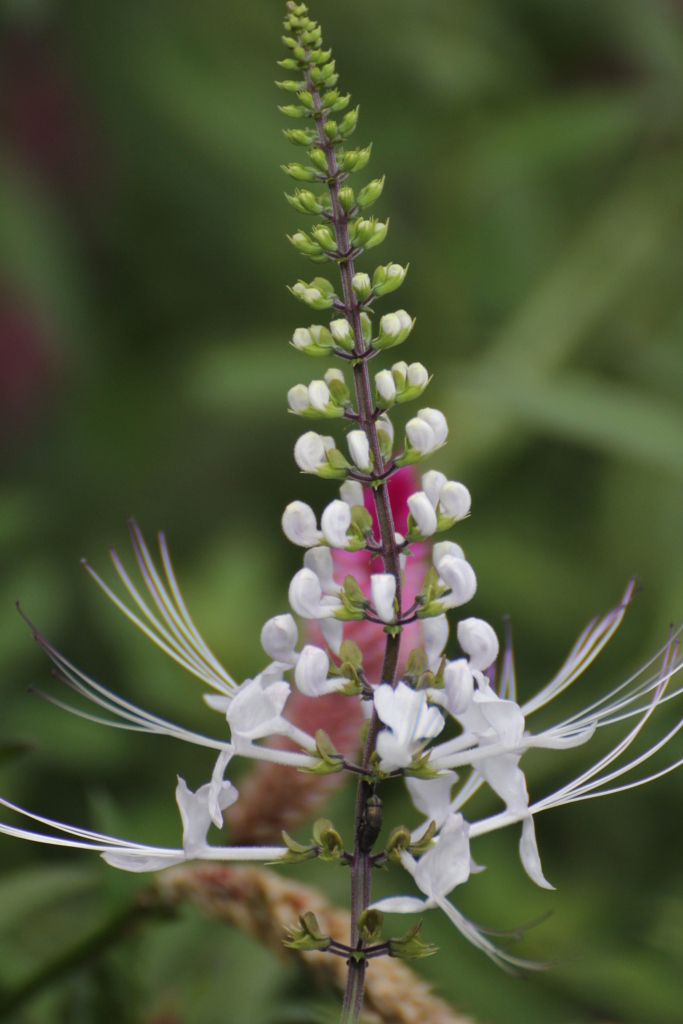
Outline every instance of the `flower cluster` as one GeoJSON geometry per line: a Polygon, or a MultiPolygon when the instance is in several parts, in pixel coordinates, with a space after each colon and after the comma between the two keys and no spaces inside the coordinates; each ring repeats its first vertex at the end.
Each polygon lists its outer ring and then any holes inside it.
{"type": "MultiPolygon", "coordinates": [[[[461,546],[451,539],[436,542],[408,604],[405,579],[425,541],[451,529],[471,513],[468,487],[433,468],[415,476],[404,533],[397,531],[388,482],[403,467],[416,465],[447,443],[449,425],[440,410],[425,406],[406,422],[403,443],[398,445],[389,412],[394,405],[420,399],[431,379],[422,363],[395,362],[370,378],[369,361],[407,340],[416,322],[403,308],[374,320],[374,303],[401,287],[408,269],[392,262],[369,273],[355,272],[355,261],[386,238],[389,225],[366,214],[382,193],[383,177],[356,192],[346,180],[367,165],[371,147],[352,149],[346,145],[358,122],[358,109],[345,113],[350,98],[339,93],[335,63],[305,5],[288,3],[283,67],[299,76],[277,84],[297,100],[280,109],[303,124],[285,134],[307,152],[308,164],[291,163],[284,169],[292,178],[323,190],[299,189],[287,198],[297,212],[320,220],[290,237],[295,249],[314,262],[338,265],[341,287],[321,277],[294,285],[290,291],[310,309],[329,312],[329,323],[297,327],[291,339],[296,351],[315,358],[338,359],[353,379],[351,388],[341,367],[328,367],[321,378],[291,388],[287,396],[290,412],[308,418],[337,419],[350,428],[344,438],[306,430],[295,444],[294,459],[301,472],[336,481],[340,489],[319,514],[297,498],[282,514],[284,536],[306,552],[288,590],[289,609],[264,623],[260,641],[268,661],[259,674],[238,684],[218,662],[196,628],[181,595],[162,534],[159,570],[134,522],[129,527],[142,585],[135,583],[114,551],[111,559],[128,599],[122,598],[88,565],[88,572],[119,609],[160,648],[210,689],[203,700],[225,720],[218,738],[200,735],[138,708],[79,671],[34,630],[64,684],[101,708],[105,716],[69,708],[100,723],[167,736],[213,749],[218,754],[210,780],[193,794],[181,778],[175,791],[184,833],[181,849],[159,849],[52,822],[1,802],[62,834],[54,837],[3,824],[0,831],[23,838],[100,851],[110,865],[142,872],[194,858],[296,862],[314,857],[348,862],[352,870],[353,929],[346,952],[350,959],[349,1016],[365,960],[375,955],[418,956],[425,952],[413,928],[404,939],[375,944],[378,915],[442,909],[460,932],[496,962],[511,969],[538,966],[500,949],[448,899],[476,868],[469,846],[480,835],[510,825],[520,825],[519,855],[523,869],[536,884],[548,889],[536,840],[533,817],[542,810],[627,789],[676,767],[679,761],[635,781],[619,781],[659,751],[683,722],[629,761],[627,752],[660,704],[681,691],[668,685],[681,666],[674,637],[639,673],[579,711],[534,732],[532,717],[573,685],[614,634],[634,593],[630,583],[615,609],[588,624],[556,676],[531,700],[519,700],[510,639],[501,655],[498,636],[491,624],[463,612],[455,628],[460,655],[448,656],[449,613],[470,603],[477,591],[477,577],[461,546]],[[267,760],[295,770],[324,775],[346,771],[358,779],[358,809],[353,841],[347,850],[329,821],[315,824],[312,843],[264,847],[211,846],[206,839],[212,823],[221,829],[224,810],[239,798],[225,774],[233,756],[267,760]],[[528,749],[561,750],[587,743],[598,729],[624,723],[628,728],[612,749],[572,781],[539,801],[530,798],[521,761],[528,749]],[[363,710],[363,756],[354,764],[334,748],[321,721],[313,736],[286,717],[292,687],[309,702],[333,693],[363,710]],[[421,823],[393,830],[381,852],[372,852],[381,832],[381,783],[401,775],[421,823]],[[370,902],[370,868],[391,862],[403,867],[421,894],[370,902]],[[485,785],[503,805],[499,812],[474,822],[465,818],[465,804],[485,785]],[[385,647],[381,667],[369,663],[354,631],[360,623],[380,637],[385,647]],[[365,552],[370,579],[361,580],[344,558],[354,552],[365,552]],[[274,736],[287,737],[289,750],[262,742],[274,736]],[[417,640],[409,651],[400,645],[419,628],[417,640]],[[297,618],[309,624],[301,645],[297,618]]],[[[309,920],[298,941],[336,952],[309,920]]]]}

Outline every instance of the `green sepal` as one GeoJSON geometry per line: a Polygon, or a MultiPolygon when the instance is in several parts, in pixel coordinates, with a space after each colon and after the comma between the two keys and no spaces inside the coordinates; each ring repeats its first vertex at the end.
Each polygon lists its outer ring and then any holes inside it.
{"type": "Polygon", "coordinates": [[[356,621],[361,621],[365,619],[365,611],[356,608],[347,604],[342,596],[343,605],[339,608],[336,608],[333,613],[333,617],[339,621],[345,622],[356,621]]]}
{"type": "Polygon", "coordinates": [[[373,525],[371,515],[363,505],[354,505],[351,510],[352,523],[357,527],[360,533],[364,536],[372,534],[373,525]]]}
{"type": "MultiPolygon", "coordinates": [[[[348,151],[339,155],[338,162],[339,170],[345,173],[354,173],[364,168],[370,159],[372,147],[372,143],[362,149],[348,151]]],[[[365,190],[361,190],[357,200],[359,207],[361,204],[361,196],[365,190]]]]}
{"type": "Polygon", "coordinates": [[[319,65],[328,63],[332,54],[331,48],[325,51],[321,50],[310,51],[309,58],[310,63],[319,65]]]}
{"type": "MultiPolygon", "coordinates": [[[[343,695],[348,696],[359,696],[363,691],[362,685],[354,673],[354,678],[350,678],[346,684],[338,691],[343,695]]],[[[341,668],[345,668],[343,664],[341,668]]]]}
{"type": "Polygon", "coordinates": [[[424,647],[419,647],[411,650],[408,657],[405,671],[404,672],[404,677],[413,687],[422,674],[427,670],[428,660],[424,647]]]}
{"type": "Polygon", "coordinates": [[[432,955],[437,952],[438,947],[432,944],[423,943],[421,937],[422,919],[406,932],[404,936],[389,941],[389,953],[391,957],[409,960],[417,959],[432,955]]]}
{"type": "Polygon", "coordinates": [[[277,87],[284,91],[299,93],[305,86],[305,82],[287,80],[285,81],[276,81],[275,83],[277,87]]]}
{"type": "Polygon", "coordinates": [[[327,453],[328,464],[336,471],[342,471],[346,472],[352,468],[351,464],[347,460],[341,451],[336,448],[330,448],[327,453]]]}
{"type": "Polygon", "coordinates": [[[311,112],[315,109],[313,97],[307,90],[304,84],[304,88],[296,95],[302,107],[311,112]]]}
{"type": "MultiPolygon", "coordinates": [[[[310,284],[300,279],[297,284],[307,290],[316,289],[320,294],[320,298],[310,301],[303,295],[298,294],[294,288],[288,286],[289,291],[298,299],[313,309],[318,310],[326,309],[332,307],[337,297],[333,286],[327,279],[320,277],[316,277],[310,284]]],[[[326,354],[330,354],[329,349],[325,349],[326,354]]]]}
{"type": "Polygon", "coordinates": [[[390,434],[378,425],[377,430],[377,434],[381,455],[384,462],[387,462],[390,458],[393,452],[393,442],[390,434]]]}
{"type": "Polygon", "coordinates": [[[402,632],[402,626],[399,624],[388,624],[384,627],[383,631],[387,636],[395,637],[402,632]]]}
{"type": "Polygon", "coordinates": [[[340,656],[343,662],[347,662],[355,668],[358,669],[362,667],[363,658],[362,653],[358,645],[353,640],[347,639],[342,642],[340,649],[340,656]]]}
{"type": "Polygon", "coordinates": [[[380,769],[380,756],[376,749],[371,756],[369,764],[372,775],[375,780],[380,780],[388,778],[388,774],[380,769]]]}
{"type": "Polygon", "coordinates": [[[310,146],[317,136],[314,130],[301,128],[292,128],[290,129],[283,129],[283,134],[287,137],[289,141],[296,145],[303,146],[310,146]]]}
{"type": "Polygon", "coordinates": [[[279,105],[278,110],[282,113],[291,118],[298,119],[311,116],[311,112],[305,108],[300,106],[289,104],[291,105],[279,105]]]}
{"type": "Polygon", "coordinates": [[[439,512],[437,515],[437,523],[436,532],[443,532],[451,528],[456,523],[456,519],[451,517],[445,516],[439,512]]]}
{"type": "Polygon", "coordinates": [[[279,66],[286,70],[298,70],[300,66],[300,62],[293,58],[285,58],[285,59],[277,61],[278,66],[279,66]]]}
{"type": "MultiPolygon", "coordinates": [[[[415,464],[421,461],[425,456],[418,450],[411,447],[407,437],[404,439],[404,453],[395,460],[395,466],[402,467],[415,464]]],[[[377,344],[372,346],[376,348],[377,344]]]]}
{"type": "Polygon", "coordinates": [[[312,168],[306,167],[298,163],[291,163],[287,165],[281,165],[282,170],[291,177],[296,180],[313,182],[318,180],[318,173],[312,168]]]}
{"type": "Polygon", "coordinates": [[[328,174],[327,158],[324,151],[318,147],[314,147],[309,150],[308,154],[309,158],[318,171],[324,174],[328,174]]]}
{"type": "Polygon", "coordinates": [[[357,204],[360,209],[365,209],[372,205],[381,195],[385,184],[385,175],[380,179],[375,179],[366,185],[359,193],[357,199],[357,204]]]}
{"type": "Polygon", "coordinates": [[[442,615],[447,610],[444,606],[442,602],[434,601],[417,611],[417,617],[420,619],[442,615]]]}
{"type": "Polygon", "coordinates": [[[433,819],[429,824],[423,836],[417,841],[409,844],[408,849],[409,853],[415,857],[419,857],[423,854],[430,848],[435,845],[433,839],[437,829],[436,823],[433,819]]]}
{"type": "Polygon", "coordinates": [[[331,936],[322,934],[315,915],[311,912],[307,912],[300,916],[298,926],[289,926],[287,930],[289,938],[283,940],[283,944],[289,948],[301,951],[317,950],[322,951],[328,949],[332,941],[331,936]]]}
{"type": "Polygon", "coordinates": [[[409,767],[403,769],[403,775],[427,780],[439,777],[439,772],[430,767],[428,763],[430,754],[429,750],[428,752],[420,757],[416,757],[409,767]]]}
{"type": "Polygon", "coordinates": [[[368,908],[361,913],[357,922],[357,926],[360,937],[363,941],[372,944],[376,943],[380,938],[384,921],[384,916],[381,911],[368,908]]]}
{"type": "Polygon", "coordinates": [[[287,48],[292,49],[296,48],[298,45],[297,40],[292,37],[282,36],[282,41],[287,48]]]}
{"type": "Polygon", "coordinates": [[[338,198],[343,210],[347,215],[352,210],[355,204],[355,197],[354,190],[349,186],[343,186],[339,191],[338,198]]]}
{"type": "Polygon", "coordinates": [[[344,846],[341,836],[334,828],[331,821],[325,818],[320,818],[313,824],[312,834],[314,841],[320,849],[319,854],[320,859],[327,862],[330,862],[339,860],[344,851],[344,846]]]}
{"type": "Polygon", "coordinates": [[[299,212],[304,214],[319,215],[325,208],[323,196],[319,196],[306,189],[297,189],[293,196],[285,193],[287,201],[299,212]]]}
{"type": "Polygon", "coordinates": [[[387,841],[384,852],[388,859],[395,863],[400,863],[400,854],[410,846],[411,834],[410,830],[404,825],[399,825],[394,828],[390,834],[387,841]]]}
{"type": "Polygon", "coordinates": [[[359,115],[359,107],[356,108],[346,113],[339,124],[339,134],[345,137],[351,135],[355,130],[357,126],[359,115]]]}
{"type": "Polygon", "coordinates": [[[342,593],[349,601],[353,605],[363,608],[369,608],[370,602],[363,593],[361,588],[355,578],[351,574],[345,576],[342,593]]]}
{"type": "Polygon", "coordinates": [[[343,755],[338,752],[327,733],[320,728],[315,734],[316,744],[316,749],[322,761],[329,765],[331,771],[338,771],[343,769],[343,755]]]}
{"type": "Polygon", "coordinates": [[[304,845],[297,842],[283,830],[282,837],[285,844],[288,848],[288,852],[282,857],[275,861],[269,862],[271,864],[297,864],[314,858],[318,856],[318,847],[312,844],[304,845]]]}
{"type": "Polygon", "coordinates": [[[333,379],[328,382],[328,387],[333,400],[340,406],[347,408],[351,403],[350,392],[348,386],[344,383],[336,379],[333,379]]]}
{"type": "Polygon", "coordinates": [[[371,718],[366,718],[363,722],[360,728],[359,733],[359,743],[361,747],[364,747],[367,740],[368,735],[371,723],[371,718]]]}
{"type": "Polygon", "coordinates": [[[339,132],[337,123],[333,120],[329,120],[324,124],[323,129],[328,139],[332,142],[338,137],[339,132]]]}
{"type": "Polygon", "coordinates": [[[445,684],[444,681],[444,671],[447,661],[445,655],[441,660],[439,667],[431,685],[431,689],[443,689],[445,684]]]}

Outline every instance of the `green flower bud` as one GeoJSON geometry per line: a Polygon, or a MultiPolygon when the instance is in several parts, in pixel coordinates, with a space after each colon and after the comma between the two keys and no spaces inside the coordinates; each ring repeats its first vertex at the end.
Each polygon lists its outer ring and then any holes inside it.
{"type": "Polygon", "coordinates": [[[396,863],[400,863],[400,853],[409,847],[411,839],[411,831],[406,827],[402,825],[394,828],[390,834],[385,848],[385,852],[388,859],[396,863]]]}
{"type": "MultiPolygon", "coordinates": [[[[348,151],[339,155],[338,164],[340,171],[347,173],[354,173],[364,168],[370,159],[372,144],[364,149],[354,150],[348,151]]],[[[368,205],[360,203],[361,196],[365,190],[362,190],[359,199],[359,205],[368,205]]]]}
{"type": "Polygon", "coordinates": [[[360,315],[361,326],[363,339],[366,345],[369,345],[372,339],[372,322],[368,314],[364,310],[360,315]]]}
{"type": "Polygon", "coordinates": [[[307,110],[301,106],[293,105],[281,105],[277,108],[284,114],[292,118],[302,118],[310,116],[307,110]]]}
{"type": "Polygon", "coordinates": [[[288,926],[288,938],[282,941],[286,947],[302,951],[318,950],[323,951],[330,947],[332,940],[330,936],[322,934],[315,915],[310,911],[300,916],[298,926],[288,926]]]}
{"type": "Polygon", "coordinates": [[[313,240],[303,231],[298,231],[292,236],[287,236],[292,245],[302,254],[309,257],[316,257],[322,255],[322,248],[317,242],[313,240]]]}
{"type": "Polygon", "coordinates": [[[389,225],[389,218],[385,223],[379,222],[373,222],[373,234],[364,244],[364,248],[370,248],[382,243],[386,237],[389,225]]]}
{"type": "Polygon", "coordinates": [[[320,214],[324,208],[322,198],[307,190],[297,190],[294,195],[285,194],[288,201],[298,212],[305,214],[320,214]]]}
{"type": "Polygon", "coordinates": [[[360,914],[357,924],[359,934],[362,940],[370,944],[376,943],[379,939],[381,935],[384,920],[384,916],[380,911],[373,909],[367,909],[360,914]]]}
{"type": "MultiPolygon", "coordinates": [[[[343,110],[348,106],[352,95],[350,93],[338,98],[329,108],[331,111],[336,112],[343,110]]],[[[323,106],[327,107],[329,103],[332,103],[332,95],[338,95],[337,90],[332,90],[331,93],[327,94],[323,97],[323,106]]]]}
{"type": "Polygon", "coordinates": [[[287,137],[289,141],[296,145],[303,146],[310,146],[317,136],[311,129],[301,129],[284,129],[283,134],[287,137]]]}
{"type": "Polygon", "coordinates": [[[327,62],[331,59],[332,49],[325,50],[327,51],[319,50],[311,51],[309,55],[309,61],[313,64],[319,65],[328,63],[327,62]]]}
{"type": "Polygon", "coordinates": [[[345,186],[340,189],[338,195],[339,201],[345,213],[349,213],[353,209],[355,202],[355,197],[353,189],[351,187],[345,186]]]}
{"type": "Polygon", "coordinates": [[[305,88],[297,94],[300,105],[308,110],[313,111],[315,107],[314,101],[312,96],[305,88]]]}
{"type": "Polygon", "coordinates": [[[339,126],[339,132],[342,137],[347,137],[355,131],[359,116],[359,107],[356,108],[346,113],[339,126]]]}
{"type": "Polygon", "coordinates": [[[350,352],[353,350],[355,342],[352,328],[349,322],[344,318],[334,320],[330,324],[330,332],[337,345],[345,351],[350,352]]]}
{"type": "Polygon", "coordinates": [[[324,131],[328,138],[332,141],[337,137],[338,133],[338,127],[336,122],[332,120],[325,122],[324,131]]]}
{"type": "Polygon", "coordinates": [[[372,288],[371,282],[368,274],[360,272],[355,274],[352,280],[352,287],[359,301],[365,301],[370,295],[372,288]]]}
{"type": "Polygon", "coordinates": [[[359,218],[351,225],[349,225],[349,235],[353,245],[360,248],[365,247],[373,236],[376,222],[373,218],[368,220],[359,218]]]}
{"type": "Polygon", "coordinates": [[[317,244],[323,249],[329,251],[335,251],[337,245],[336,238],[332,227],[328,224],[320,224],[314,226],[311,230],[311,235],[317,244]]]}
{"type": "Polygon", "coordinates": [[[318,180],[318,176],[315,170],[304,166],[298,163],[291,163],[287,165],[281,165],[284,172],[296,180],[305,181],[314,181],[318,180]]]}
{"type": "Polygon", "coordinates": [[[300,62],[292,58],[285,58],[285,59],[277,61],[277,64],[284,69],[289,70],[298,70],[300,66],[300,62]]]}
{"type": "Polygon", "coordinates": [[[287,48],[293,49],[298,46],[297,40],[291,37],[283,36],[282,41],[287,48]]]}
{"type": "MultiPolygon", "coordinates": [[[[310,329],[300,328],[295,330],[292,338],[291,343],[297,350],[314,357],[329,356],[332,345],[331,337],[326,329],[318,325],[313,325],[310,329]],[[330,339],[330,345],[321,344],[320,341],[324,342],[328,335],[330,339]]],[[[296,387],[303,387],[303,385],[299,385],[296,387]]]]}
{"type": "Polygon", "coordinates": [[[406,385],[408,370],[408,364],[404,361],[399,361],[392,366],[391,370],[398,394],[402,393],[406,385]]]}
{"type": "Polygon", "coordinates": [[[405,380],[405,385],[396,401],[403,402],[413,400],[421,395],[429,383],[431,378],[424,366],[420,363],[415,363],[408,365],[405,380]]]}
{"type": "Polygon", "coordinates": [[[415,322],[403,309],[394,313],[387,314],[381,318],[379,337],[373,342],[373,347],[380,350],[390,348],[403,342],[409,335],[415,322]]]}
{"type": "Polygon", "coordinates": [[[289,289],[293,295],[313,309],[320,310],[331,307],[336,299],[336,295],[333,286],[326,278],[317,277],[309,284],[300,280],[294,286],[289,289]]]}
{"type": "Polygon", "coordinates": [[[324,81],[328,81],[334,76],[336,68],[336,62],[333,60],[320,68],[321,78],[324,81]]]}
{"type": "Polygon", "coordinates": [[[305,83],[298,81],[275,81],[276,86],[284,91],[293,92],[298,92],[305,88],[305,83]]]}
{"type": "Polygon", "coordinates": [[[319,148],[314,148],[309,151],[308,155],[311,161],[320,172],[327,174],[328,172],[327,158],[323,150],[319,148]]]}
{"type": "Polygon", "coordinates": [[[375,179],[362,189],[358,195],[357,204],[360,209],[365,209],[372,205],[381,195],[384,187],[385,179],[385,175],[380,179],[375,179]]]}
{"type": "Polygon", "coordinates": [[[404,268],[397,264],[390,264],[383,267],[377,267],[373,276],[373,286],[378,296],[386,295],[400,287],[404,280],[408,269],[408,265],[404,268]]]}

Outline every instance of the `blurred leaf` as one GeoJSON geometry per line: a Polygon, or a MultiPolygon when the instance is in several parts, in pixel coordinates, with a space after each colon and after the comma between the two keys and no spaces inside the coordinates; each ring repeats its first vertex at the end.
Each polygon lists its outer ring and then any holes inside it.
{"type": "Polygon", "coordinates": [[[97,888],[101,883],[101,875],[96,866],[71,864],[34,867],[5,875],[0,882],[0,935],[4,935],[30,917],[43,912],[45,908],[56,903],[78,897],[97,888]]]}

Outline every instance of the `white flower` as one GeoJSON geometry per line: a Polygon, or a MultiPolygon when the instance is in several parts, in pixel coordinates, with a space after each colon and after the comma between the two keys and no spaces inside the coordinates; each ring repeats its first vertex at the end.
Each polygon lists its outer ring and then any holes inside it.
{"type": "Polygon", "coordinates": [[[311,645],[305,645],[301,652],[295,670],[295,682],[300,692],[309,697],[318,697],[328,693],[337,691],[345,685],[346,680],[342,678],[328,678],[329,664],[329,658],[325,651],[319,647],[311,645]]]}
{"type": "Polygon", "coordinates": [[[357,296],[362,300],[366,299],[370,294],[372,286],[369,274],[362,272],[355,274],[352,279],[352,287],[357,296]]]}
{"type": "Polygon", "coordinates": [[[213,783],[202,785],[194,794],[187,786],[184,779],[179,776],[176,791],[176,798],[183,826],[183,849],[188,860],[208,850],[207,836],[212,820],[220,829],[223,824],[221,812],[237,800],[238,792],[230,782],[221,782],[216,793],[213,783]],[[214,805],[212,814],[211,801],[214,805]],[[214,800],[209,800],[213,794],[214,800]]]}
{"type": "Polygon", "coordinates": [[[314,572],[320,583],[324,595],[337,595],[342,587],[334,581],[334,563],[332,553],[328,547],[321,546],[309,549],[304,556],[304,566],[314,572]]]}
{"type": "Polygon", "coordinates": [[[407,335],[411,328],[413,323],[412,319],[405,310],[399,310],[393,313],[386,314],[381,318],[380,325],[380,333],[392,339],[397,339],[403,334],[407,335]]]}
{"type": "Polygon", "coordinates": [[[321,519],[321,525],[324,538],[331,547],[343,549],[349,547],[350,541],[347,532],[351,524],[351,510],[349,505],[342,500],[336,499],[329,504],[323,512],[321,519]]]}
{"type": "Polygon", "coordinates": [[[343,343],[349,340],[352,336],[352,329],[350,323],[344,318],[340,318],[331,322],[329,326],[330,331],[334,339],[339,343],[343,343]]]}
{"type": "Polygon", "coordinates": [[[313,380],[308,387],[308,397],[311,407],[316,411],[322,413],[326,411],[331,399],[329,388],[326,382],[322,380],[313,380]]]}
{"type": "Polygon", "coordinates": [[[297,439],[294,451],[294,455],[297,466],[305,473],[317,473],[321,467],[327,464],[327,450],[335,445],[333,439],[324,437],[313,431],[308,431],[297,439]],[[326,443],[332,441],[331,445],[326,443]]]}
{"type": "Polygon", "coordinates": [[[438,570],[441,560],[448,555],[458,558],[464,559],[465,555],[463,549],[456,543],[449,541],[443,541],[434,544],[432,552],[432,559],[434,567],[438,570]]]}
{"type": "Polygon", "coordinates": [[[422,486],[423,490],[427,495],[435,510],[439,502],[439,497],[442,487],[447,481],[446,475],[436,470],[431,470],[422,476],[422,486]]]}
{"type": "Polygon", "coordinates": [[[416,523],[418,529],[423,537],[429,537],[436,531],[437,525],[437,516],[434,507],[426,493],[423,491],[419,491],[408,497],[407,501],[408,507],[412,516],[416,523]]]}
{"type": "Polygon", "coordinates": [[[476,592],[477,586],[476,576],[472,567],[467,560],[449,555],[440,559],[437,571],[445,584],[450,588],[451,592],[438,600],[447,608],[458,607],[470,601],[476,592]]]}
{"type": "Polygon", "coordinates": [[[471,496],[469,490],[461,483],[453,481],[447,481],[440,490],[439,500],[443,514],[457,521],[461,520],[468,515],[471,507],[471,496]]]}
{"type": "Polygon", "coordinates": [[[415,417],[411,419],[406,423],[405,432],[408,442],[413,449],[425,455],[431,452],[436,446],[436,436],[430,425],[422,418],[415,417]]]}
{"type": "Polygon", "coordinates": [[[417,417],[427,423],[431,428],[435,437],[435,447],[439,447],[444,444],[448,435],[448,426],[444,415],[440,411],[429,408],[425,408],[417,412],[417,417]]]}
{"type": "Polygon", "coordinates": [[[312,569],[305,567],[295,574],[290,583],[288,596],[290,605],[295,613],[306,619],[321,619],[332,615],[334,608],[340,605],[339,600],[334,598],[324,598],[320,580],[312,569]],[[335,603],[330,605],[330,601],[335,603]]]}
{"type": "Polygon", "coordinates": [[[226,717],[236,749],[239,750],[244,740],[249,741],[288,731],[289,723],[285,722],[281,715],[291,691],[289,684],[282,680],[270,681],[264,672],[252,679],[245,680],[231,699],[226,710],[226,717]]]}
{"type": "Polygon", "coordinates": [[[429,670],[436,672],[438,668],[449,634],[449,625],[446,614],[421,619],[420,624],[423,641],[427,657],[429,670]]]}
{"type": "MultiPolygon", "coordinates": [[[[313,337],[308,329],[304,328],[298,328],[293,332],[292,345],[300,351],[304,351],[308,347],[314,343],[313,337]]],[[[295,291],[299,288],[299,294],[303,294],[305,290],[302,285],[295,285],[293,289],[295,291]]],[[[319,291],[313,298],[314,300],[320,297],[319,291]]],[[[317,290],[309,289],[309,292],[317,290]]],[[[304,385],[299,386],[304,387],[304,385]]]]}
{"type": "Polygon", "coordinates": [[[371,467],[369,442],[367,436],[363,430],[352,430],[347,436],[347,441],[350,454],[353,461],[358,468],[363,472],[369,471],[371,467]]]}
{"type": "Polygon", "coordinates": [[[309,391],[305,384],[297,384],[288,391],[287,398],[290,409],[295,413],[300,414],[307,410],[310,404],[309,399],[309,391]]]}
{"type": "Polygon", "coordinates": [[[290,542],[302,547],[309,547],[320,544],[323,534],[318,530],[315,513],[308,504],[298,500],[289,504],[284,511],[281,522],[284,534],[290,542]]]}
{"type": "Polygon", "coordinates": [[[291,614],[287,613],[270,618],[262,628],[260,640],[264,650],[273,660],[293,665],[296,661],[295,647],[298,641],[298,631],[296,623],[291,614]]]}
{"type": "Polygon", "coordinates": [[[499,643],[495,632],[491,626],[482,619],[472,617],[459,622],[457,628],[457,636],[461,647],[469,657],[469,664],[471,669],[484,670],[494,663],[499,653],[499,643]]]}
{"type": "Polygon", "coordinates": [[[413,363],[408,367],[407,378],[408,385],[415,387],[425,387],[429,380],[429,376],[425,367],[420,363],[413,363]]]}
{"type": "Polygon", "coordinates": [[[474,691],[474,677],[465,659],[457,659],[446,664],[443,675],[444,683],[444,689],[440,695],[432,695],[432,699],[437,699],[438,703],[442,704],[454,717],[463,715],[470,706],[474,691]]]}
{"type": "Polygon", "coordinates": [[[385,404],[392,404],[396,397],[396,386],[393,375],[390,370],[385,369],[378,372],[375,376],[375,386],[378,396],[385,404]]]}
{"type": "Polygon", "coordinates": [[[395,616],[394,602],[396,591],[396,579],[392,573],[375,573],[370,577],[371,589],[371,598],[379,618],[384,622],[389,623],[393,621],[395,616]]]}
{"type": "Polygon", "coordinates": [[[333,381],[337,381],[345,385],[345,378],[342,370],[338,368],[330,368],[325,372],[324,377],[325,382],[329,385],[333,381]]]}
{"type": "Polygon", "coordinates": [[[363,486],[360,481],[350,480],[346,480],[340,487],[340,495],[342,500],[348,504],[351,508],[356,505],[364,506],[364,497],[363,486]]]}
{"type": "Polygon", "coordinates": [[[340,656],[341,643],[343,642],[343,631],[344,623],[333,617],[318,619],[318,625],[326,643],[330,649],[335,655],[340,656]]]}
{"type": "Polygon", "coordinates": [[[380,767],[382,771],[390,771],[396,768],[409,767],[415,754],[420,752],[426,742],[439,734],[444,726],[444,720],[438,708],[428,706],[426,692],[413,690],[403,682],[399,682],[394,690],[389,684],[383,683],[375,689],[374,698],[375,708],[380,719],[388,727],[379,732],[376,748],[380,757],[380,767]]]}

